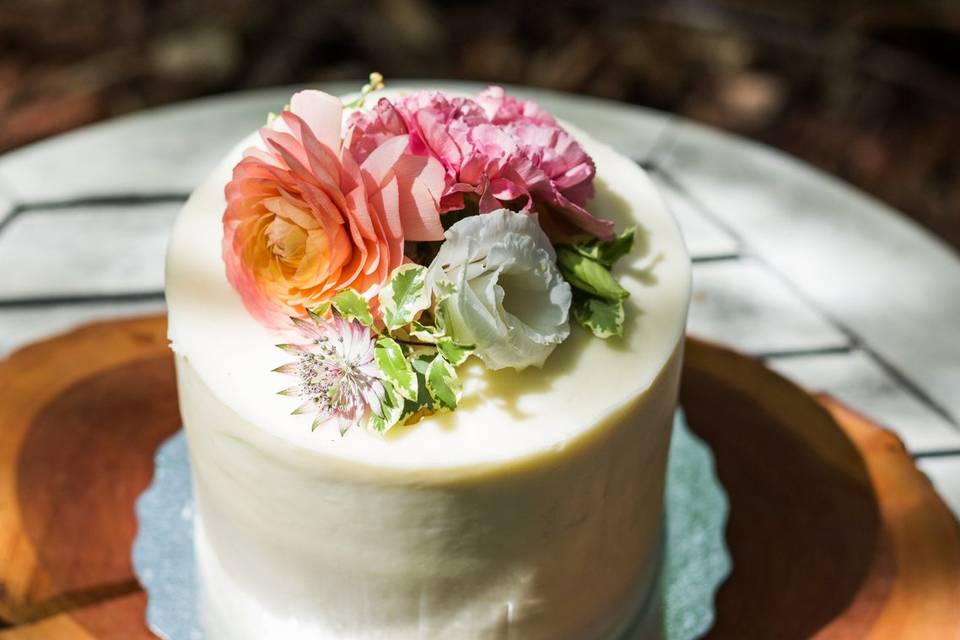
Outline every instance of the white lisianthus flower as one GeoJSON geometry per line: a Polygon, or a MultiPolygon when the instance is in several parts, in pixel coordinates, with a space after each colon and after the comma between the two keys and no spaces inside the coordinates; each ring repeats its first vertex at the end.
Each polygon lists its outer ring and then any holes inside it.
{"type": "Polygon", "coordinates": [[[442,312],[449,332],[457,342],[475,345],[475,353],[491,369],[513,368],[520,369],[533,365],[541,366],[556,346],[570,336],[569,313],[572,297],[571,289],[557,268],[555,251],[534,215],[502,209],[473,216],[460,220],[445,232],[445,241],[429,268],[428,280],[433,288],[444,282],[456,284],[456,291],[442,302],[442,312]]]}

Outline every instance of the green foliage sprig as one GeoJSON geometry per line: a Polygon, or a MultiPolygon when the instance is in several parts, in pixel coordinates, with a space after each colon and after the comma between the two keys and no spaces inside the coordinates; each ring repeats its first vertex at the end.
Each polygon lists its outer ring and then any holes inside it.
{"type": "Polygon", "coordinates": [[[561,272],[573,289],[574,296],[572,312],[577,321],[596,336],[603,339],[622,335],[625,319],[624,301],[629,297],[629,292],[621,286],[610,271],[616,262],[631,251],[635,237],[635,227],[630,227],[610,241],[594,240],[582,243],[557,245],[558,262],[561,272]]]}
{"type": "Polygon", "coordinates": [[[455,285],[445,282],[439,283],[432,292],[427,281],[427,269],[421,265],[405,264],[396,269],[378,297],[379,310],[383,320],[383,327],[376,325],[368,301],[351,288],[340,291],[329,304],[313,310],[312,314],[321,317],[332,311],[350,320],[355,320],[371,328],[377,337],[374,353],[385,391],[380,413],[370,419],[374,430],[384,432],[397,425],[413,422],[426,415],[455,410],[461,398],[462,386],[456,370],[473,352],[474,346],[459,343],[448,334],[445,323],[438,308],[444,299],[455,291],[455,285]]]}

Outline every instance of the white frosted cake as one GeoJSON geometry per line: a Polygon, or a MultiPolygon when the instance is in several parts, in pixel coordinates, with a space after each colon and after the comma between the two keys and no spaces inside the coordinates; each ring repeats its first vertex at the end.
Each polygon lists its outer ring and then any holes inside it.
{"type": "MultiPolygon", "coordinates": [[[[564,226],[556,202],[526,174],[531,199],[487,173],[474,193],[465,186],[468,169],[445,162],[420,191],[402,166],[387,180],[347,150],[364,155],[356,130],[331,137],[318,118],[341,118],[330,96],[306,91],[271,126],[286,142],[302,137],[301,150],[269,160],[278,147],[255,134],[238,146],[188,200],[176,224],[169,249],[166,292],[182,415],[188,439],[196,503],[196,552],[203,588],[202,618],[208,639],[472,639],[615,640],[635,631],[658,568],[666,459],[679,379],[691,268],[678,230],[647,176],[633,161],[564,124],[589,158],[590,189],[578,193],[563,173],[551,176],[561,193],[620,230],[636,225],[635,245],[610,270],[625,293],[610,296],[589,279],[595,264],[559,268],[543,262],[575,247],[586,257],[613,237],[591,221],[564,226]],[[402,345],[399,374],[379,358],[356,398],[341,390],[313,396],[303,348],[277,348],[307,322],[329,331],[349,323],[348,349],[402,345]],[[414,222],[399,195],[405,258],[394,253],[387,233],[375,261],[371,243],[339,241],[328,220],[348,220],[358,208],[352,172],[381,185],[365,201],[390,224],[390,191],[407,186],[420,205],[414,222]],[[418,275],[418,251],[432,259],[421,268],[428,292],[414,308],[399,299],[397,274],[418,275]],[[391,415],[390,402],[406,385],[404,358],[425,370],[413,398],[391,415]],[[492,295],[495,330],[485,331],[470,314],[468,295],[492,295]],[[226,211],[240,204],[251,207],[249,246],[242,245],[226,211]],[[477,252],[493,236],[487,256],[455,274],[456,252],[477,252]],[[269,168],[238,188],[242,155],[269,168]],[[352,282],[367,306],[359,313],[335,294],[352,282]],[[620,309],[616,336],[595,328],[605,320],[589,312],[620,309]],[[281,179],[278,187],[263,176],[301,170],[300,193],[281,179]],[[331,265],[346,246],[362,264],[350,281],[351,259],[342,259],[334,279],[331,265]],[[430,342],[435,339],[470,351],[466,360],[430,342]],[[341,158],[342,169],[318,169],[318,159],[341,158]],[[329,407],[330,401],[363,400],[358,408],[329,407]],[[489,235],[497,215],[511,232],[489,235]],[[343,171],[338,185],[314,174],[343,171]],[[300,316],[298,325],[277,326],[282,315],[300,316]],[[471,213],[452,225],[457,205],[471,213]],[[341,212],[338,218],[313,210],[325,206],[341,212]],[[448,407],[444,389],[456,398],[448,407]]],[[[487,126],[559,128],[543,111],[490,89],[476,99],[487,111],[487,126]]],[[[428,158],[411,129],[433,123],[401,111],[406,138],[378,137],[416,158],[428,158]]],[[[345,123],[377,119],[369,106],[345,123]]],[[[411,160],[425,175],[442,165],[411,160]]],[[[403,94],[384,93],[398,104],[403,94]]],[[[321,348],[324,338],[305,342],[321,348]]]]}

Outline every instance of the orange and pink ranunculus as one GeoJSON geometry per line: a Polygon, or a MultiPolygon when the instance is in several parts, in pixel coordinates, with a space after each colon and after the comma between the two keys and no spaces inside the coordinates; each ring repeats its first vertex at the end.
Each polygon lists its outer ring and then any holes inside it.
{"type": "Polygon", "coordinates": [[[290,316],[300,316],[348,287],[369,299],[375,296],[395,268],[404,261],[404,241],[442,240],[443,235],[438,206],[445,186],[445,170],[435,158],[408,152],[408,135],[385,136],[359,161],[343,142],[343,108],[340,99],[319,91],[301,91],[292,97],[289,108],[259,132],[263,145],[246,150],[226,188],[227,207],[224,216],[223,254],[228,280],[240,295],[249,312],[262,323],[277,330],[288,326],[290,316]]]}

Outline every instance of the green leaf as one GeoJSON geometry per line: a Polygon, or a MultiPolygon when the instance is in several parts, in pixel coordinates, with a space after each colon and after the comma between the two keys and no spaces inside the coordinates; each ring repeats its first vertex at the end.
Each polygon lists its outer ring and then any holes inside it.
{"type": "Polygon", "coordinates": [[[352,289],[344,289],[337,294],[332,300],[333,307],[339,312],[341,316],[348,320],[355,319],[367,326],[373,325],[373,318],[367,301],[352,289]]]}
{"type": "Polygon", "coordinates": [[[444,359],[439,353],[429,364],[426,374],[426,384],[429,394],[440,407],[451,411],[455,409],[460,397],[462,388],[455,370],[451,364],[444,359]]]}
{"type": "Polygon", "coordinates": [[[400,395],[405,398],[412,400],[416,400],[418,389],[417,378],[399,344],[389,337],[381,337],[377,342],[374,351],[376,361],[386,380],[393,384],[400,395]]]}
{"type": "Polygon", "coordinates": [[[400,419],[404,424],[411,418],[418,414],[424,415],[434,412],[434,402],[427,389],[426,378],[426,372],[429,368],[430,360],[421,358],[413,358],[412,363],[418,379],[418,397],[414,400],[405,400],[402,414],[400,419]]]}
{"type": "Polygon", "coordinates": [[[471,354],[475,348],[473,345],[465,345],[455,342],[452,338],[446,337],[440,337],[437,342],[438,349],[445,359],[451,363],[455,367],[461,365],[471,354]]]}
{"type": "Polygon", "coordinates": [[[622,335],[625,316],[623,300],[611,301],[590,297],[584,297],[575,302],[573,312],[578,322],[596,336],[604,339],[614,336],[622,335]]]}
{"type": "Polygon", "coordinates": [[[625,299],[630,295],[616,280],[610,272],[608,268],[596,261],[583,255],[575,250],[562,245],[558,250],[558,263],[562,273],[571,285],[583,291],[612,302],[625,299]]]}
{"type": "Polygon", "coordinates": [[[582,255],[595,261],[609,268],[617,261],[631,251],[635,240],[636,227],[630,227],[611,240],[607,241],[594,240],[573,245],[573,249],[582,255]]]}
{"type": "Polygon", "coordinates": [[[385,393],[381,403],[380,411],[370,416],[370,426],[376,431],[382,433],[386,432],[400,421],[403,416],[405,402],[391,382],[386,381],[382,381],[385,393]]]}
{"type": "Polygon", "coordinates": [[[438,302],[434,310],[435,323],[439,332],[443,335],[451,335],[453,328],[453,323],[451,319],[453,316],[451,309],[454,301],[450,298],[445,298],[438,302]]]}
{"type": "Polygon", "coordinates": [[[431,344],[435,344],[439,338],[443,336],[443,332],[436,327],[422,324],[416,321],[413,321],[409,329],[410,335],[420,341],[431,344]]]}
{"type": "Polygon", "coordinates": [[[418,373],[425,376],[430,364],[430,360],[421,358],[415,358],[411,360],[412,368],[418,373]]]}
{"type": "Polygon", "coordinates": [[[417,313],[427,308],[430,302],[429,293],[426,289],[426,268],[416,264],[406,264],[400,266],[394,271],[388,284],[381,291],[379,295],[380,303],[385,323],[388,329],[395,330],[412,322],[417,313]]]}
{"type": "MultiPolygon", "coordinates": [[[[451,323],[449,319],[450,314],[451,296],[457,293],[458,289],[456,284],[447,280],[440,280],[435,283],[434,288],[437,300],[433,314],[435,323],[437,328],[437,338],[448,335],[451,327],[451,323]]],[[[464,270],[464,278],[466,271],[464,270]]]]}
{"type": "Polygon", "coordinates": [[[316,321],[322,321],[329,311],[332,305],[332,302],[328,300],[311,309],[308,310],[309,315],[316,321]]]}

